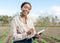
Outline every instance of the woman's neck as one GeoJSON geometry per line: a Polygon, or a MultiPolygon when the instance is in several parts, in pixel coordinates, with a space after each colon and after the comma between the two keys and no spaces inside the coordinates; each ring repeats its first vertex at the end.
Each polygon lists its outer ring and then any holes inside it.
{"type": "Polygon", "coordinates": [[[27,16],[25,16],[22,14],[20,15],[24,23],[27,24],[27,16]]]}
{"type": "Polygon", "coordinates": [[[21,15],[19,15],[23,18],[27,18],[27,16],[25,16],[25,15],[21,13],[21,15]]]}

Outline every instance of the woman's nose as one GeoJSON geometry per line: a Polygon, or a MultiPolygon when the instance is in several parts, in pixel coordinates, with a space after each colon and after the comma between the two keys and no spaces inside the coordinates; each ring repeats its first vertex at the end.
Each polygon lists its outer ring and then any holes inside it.
{"type": "Polygon", "coordinates": [[[27,8],[26,11],[29,11],[27,8]]]}

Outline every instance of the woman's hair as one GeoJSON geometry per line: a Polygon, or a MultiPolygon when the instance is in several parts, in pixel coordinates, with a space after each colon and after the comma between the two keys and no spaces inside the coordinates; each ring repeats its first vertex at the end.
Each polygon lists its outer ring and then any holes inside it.
{"type": "Polygon", "coordinates": [[[21,9],[25,4],[29,4],[30,5],[30,9],[31,11],[31,7],[32,7],[30,3],[28,2],[24,2],[23,4],[22,2],[21,9]]]}

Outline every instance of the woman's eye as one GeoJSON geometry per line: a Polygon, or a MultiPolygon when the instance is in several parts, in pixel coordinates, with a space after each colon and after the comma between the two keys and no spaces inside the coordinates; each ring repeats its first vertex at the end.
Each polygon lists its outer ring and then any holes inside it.
{"type": "Polygon", "coordinates": [[[23,7],[26,8],[28,7],[23,7]]]}
{"type": "Polygon", "coordinates": [[[23,8],[30,10],[30,8],[26,7],[23,8]]]}

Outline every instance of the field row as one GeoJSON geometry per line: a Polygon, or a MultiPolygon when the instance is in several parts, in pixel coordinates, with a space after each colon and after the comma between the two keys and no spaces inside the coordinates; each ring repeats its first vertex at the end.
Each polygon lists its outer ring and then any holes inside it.
{"type": "MultiPolygon", "coordinates": [[[[60,31],[60,27],[47,27],[47,28],[41,35],[39,39],[33,40],[33,43],[60,43],[60,33],[59,35],[60,31]]],[[[1,30],[0,33],[0,43],[11,43],[10,36],[9,37],[10,27],[4,26],[6,27],[1,27],[0,30],[1,30]]],[[[44,28],[45,27],[35,27],[36,29],[36,31],[38,31],[44,28]]]]}

